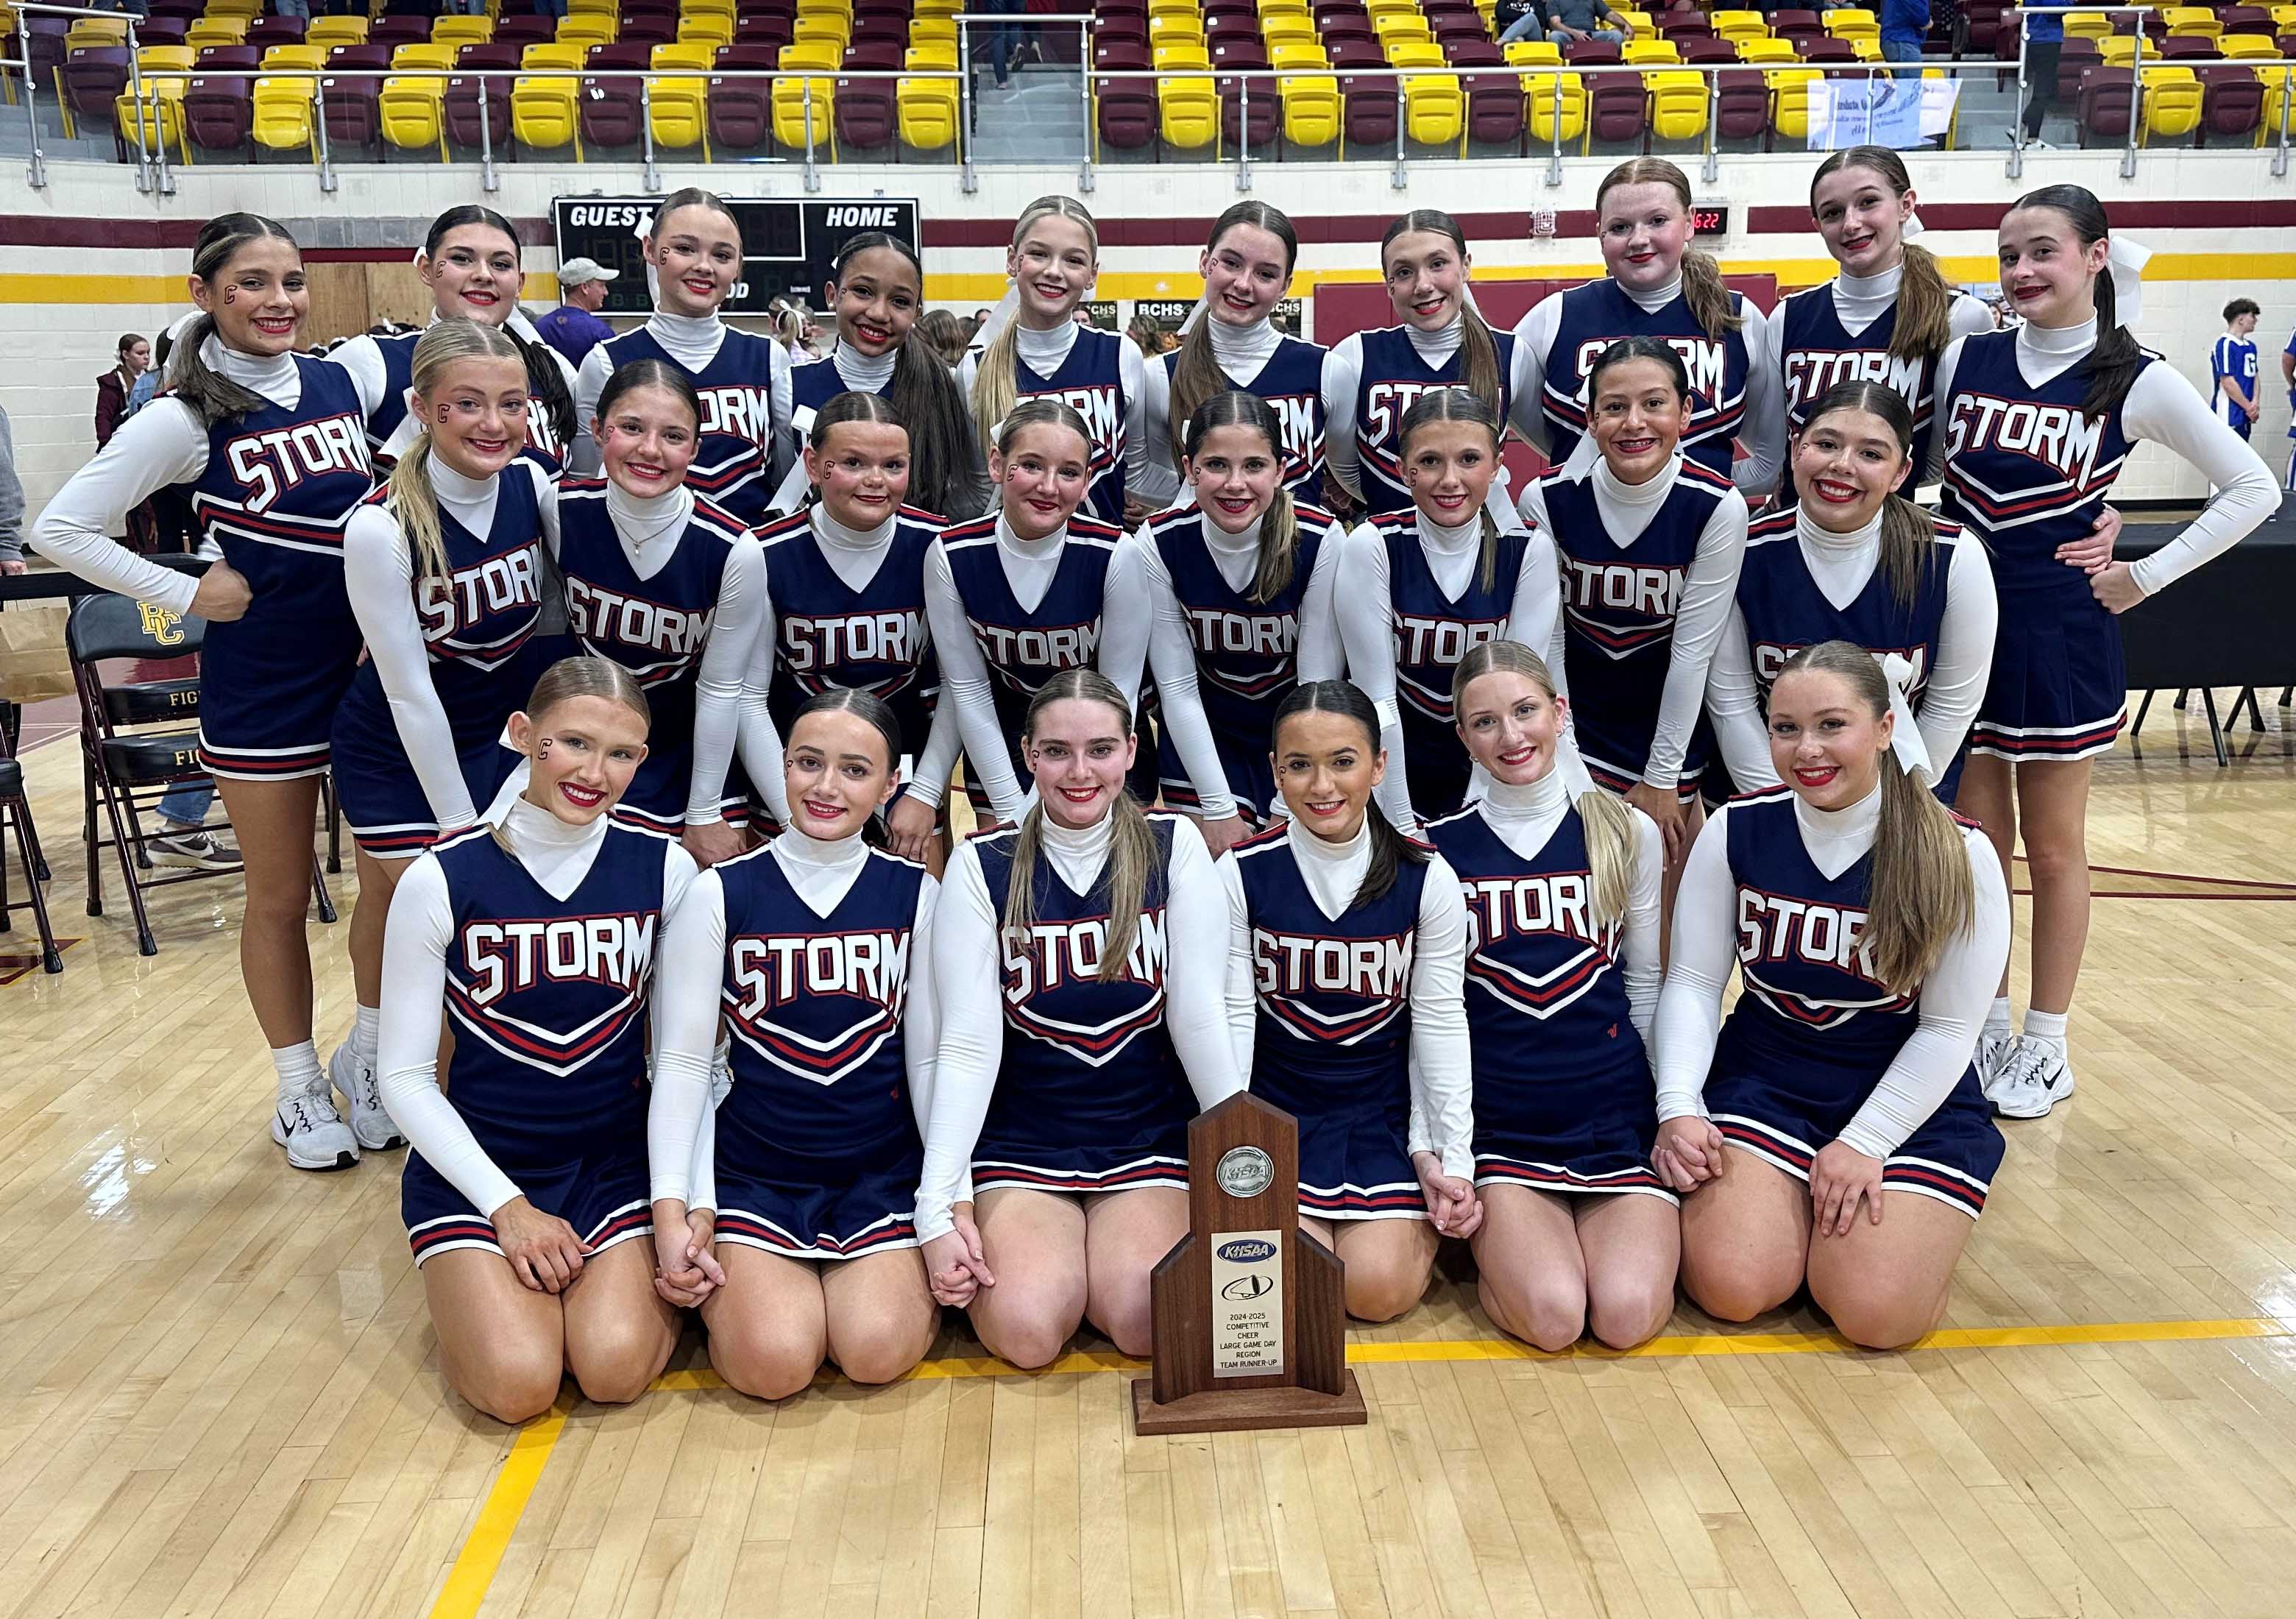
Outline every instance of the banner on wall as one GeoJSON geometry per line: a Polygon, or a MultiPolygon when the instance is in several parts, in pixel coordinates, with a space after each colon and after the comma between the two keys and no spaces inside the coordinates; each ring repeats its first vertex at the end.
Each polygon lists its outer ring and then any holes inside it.
{"type": "MultiPolygon", "coordinates": [[[[727,315],[765,315],[776,298],[793,298],[811,306],[820,303],[832,265],[846,240],[865,232],[883,231],[914,245],[919,241],[920,203],[914,199],[726,199],[742,232],[744,271],[722,311],[727,315]]],[[[609,288],[603,314],[645,315],[652,308],[641,245],[660,199],[652,195],[561,197],[554,200],[553,215],[559,262],[583,256],[620,274],[609,288]]]]}
{"type": "Polygon", "coordinates": [[[1090,325],[1098,329],[1112,333],[1119,330],[1118,304],[1114,300],[1092,300],[1084,301],[1080,307],[1090,325]]]}
{"type": "Polygon", "coordinates": [[[1887,72],[1877,72],[1863,78],[1833,78],[1809,86],[1808,141],[1810,151],[1833,150],[1857,144],[1875,144],[1897,150],[1915,150],[1944,136],[1952,127],[1960,82],[1957,78],[1898,78],[1887,72]]]}
{"type": "MultiPolygon", "coordinates": [[[[1177,330],[1193,310],[1197,300],[1192,299],[1144,299],[1135,300],[1135,313],[1150,316],[1169,330],[1177,330]]],[[[1288,297],[1280,300],[1271,316],[1271,320],[1279,331],[1296,337],[1301,335],[1305,306],[1302,298],[1288,297]]]]}

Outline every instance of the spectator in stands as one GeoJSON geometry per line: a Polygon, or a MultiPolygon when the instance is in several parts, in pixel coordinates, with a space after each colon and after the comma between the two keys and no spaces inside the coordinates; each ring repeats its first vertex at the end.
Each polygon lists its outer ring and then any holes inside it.
{"type": "Polygon", "coordinates": [[[2244,440],[2248,439],[2259,411],[2258,394],[2259,358],[2252,335],[2260,310],[2255,300],[2238,297],[2224,307],[2226,333],[2216,341],[2211,357],[2212,387],[2210,402],[2213,413],[2244,440]]]}
{"type": "Polygon", "coordinates": [[[545,341],[578,369],[591,348],[614,335],[614,329],[596,315],[607,300],[610,284],[619,278],[619,272],[605,269],[591,258],[578,257],[561,265],[557,275],[562,295],[562,304],[536,321],[536,330],[545,341]]]}
{"type": "Polygon", "coordinates": [[[22,530],[25,504],[21,483],[15,470],[12,431],[4,409],[0,409],[0,575],[21,575],[28,570],[22,557],[22,530]]]}
{"type": "Polygon", "coordinates": [[[1546,24],[1537,0],[1496,0],[1492,20],[1500,45],[1543,38],[1546,24]]]}
{"type": "MultiPolygon", "coordinates": [[[[1029,30],[1023,24],[999,21],[988,30],[988,51],[996,84],[1000,88],[1008,87],[1010,69],[1017,57],[1026,47],[1029,30]]],[[[1026,12],[1026,0],[987,0],[981,10],[1001,17],[1023,15],[1026,12]]]]}
{"type": "Polygon", "coordinates": [[[117,345],[115,367],[98,377],[94,432],[99,450],[110,440],[119,422],[127,416],[128,400],[139,377],[149,369],[152,357],[151,343],[139,334],[128,333],[120,337],[117,345]]]}
{"type": "MultiPolygon", "coordinates": [[[[2024,30],[2026,103],[2021,121],[2026,144],[2047,150],[2054,144],[2040,138],[2046,111],[2054,103],[2063,37],[2063,19],[2061,12],[2009,12],[2024,30]]],[[[2017,144],[2013,131],[2010,144],[2017,144]]]]}
{"type": "Polygon", "coordinates": [[[1883,61],[1913,65],[1896,70],[1895,78],[1919,79],[1923,42],[1931,24],[1931,0],[1883,0],[1880,9],[1880,46],[1883,61]]]}
{"type": "Polygon", "coordinates": [[[1545,15],[1548,40],[1561,47],[1592,39],[1618,44],[1626,38],[1630,28],[1606,0],[1534,0],[1545,15]]]}

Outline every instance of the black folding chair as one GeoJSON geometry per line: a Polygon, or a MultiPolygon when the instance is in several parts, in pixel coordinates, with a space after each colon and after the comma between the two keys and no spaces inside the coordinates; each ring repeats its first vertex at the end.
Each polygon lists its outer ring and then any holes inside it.
{"type": "MultiPolygon", "coordinates": [[[[0,736],[0,834],[12,826],[25,872],[29,900],[41,941],[43,968],[51,974],[62,972],[63,964],[48,915],[40,884],[45,867],[19,760],[8,753],[5,736],[0,736]]],[[[0,933],[12,931],[12,903],[8,889],[4,838],[0,836],[0,933]]]]}
{"type": "MultiPolygon", "coordinates": [[[[141,819],[174,785],[205,776],[197,753],[198,719],[198,677],[119,684],[106,683],[100,664],[109,659],[165,660],[196,654],[203,643],[205,621],[115,595],[95,595],[73,604],[65,636],[80,703],[85,799],[83,837],[86,860],[89,916],[102,915],[100,851],[114,850],[136,923],[140,954],[158,952],[144,897],[146,890],[207,877],[240,875],[238,867],[154,874],[141,819]],[[98,824],[99,805],[110,833],[98,824]]],[[[311,864],[319,919],[332,925],[337,918],[316,851],[311,864]]]]}

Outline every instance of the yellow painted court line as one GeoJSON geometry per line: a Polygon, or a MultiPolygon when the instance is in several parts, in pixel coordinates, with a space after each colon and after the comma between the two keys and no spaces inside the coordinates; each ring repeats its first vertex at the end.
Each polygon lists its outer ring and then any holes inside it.
{"type": "MultiPolygon", "coordinates": [[[[1460,1340],[1351,1344],[1347,1358],[1354,1365],[1570,1359],[1685,1358],[1861,1352],[1831,1333],[1792,1332],[1666,1335],[1624,1352],[1585,1344],[1552,1355],[1513,1340],[1460,1340]]],[[[471,1619],[477,1614],[545,1466],[565,1426],[575,1396],[570,1392],[549,1414],[520,1433],[430,1612],[430,1619],[471,1619]]],[[[2273,1318],[2226,1319],[1949,1329],[1933,1332],[1911,1348],[1923,1351],[2296,1337],[2296,1322],[2273,1318]]],[[[1031,1373],[991,1357],[953,1357],[922,1362],[908,1375],[914,1379],[1145,1372],[1147,1362],[1111,1352],[1074,1352],[1031,1373]]],[[[715,1372],[690,1370],[667,1373],[652,1386],[654,1393],[712,1391],[726,1387],[715,1372]]]]}

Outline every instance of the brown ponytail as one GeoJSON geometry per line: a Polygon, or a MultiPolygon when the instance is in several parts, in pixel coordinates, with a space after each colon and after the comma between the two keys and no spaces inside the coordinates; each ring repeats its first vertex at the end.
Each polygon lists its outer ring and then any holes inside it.
{"type": "MultiPolygon", "coordinates": [[[[1216,393],[1228,390],[1233,385],[1221,371],[1211,345],[1210,325],[1212,318],[1208,305],[1200,307],[1195,322],[1185,336],[1177,353],[1168,392],[1167,431],[1174,460],[1185,454],[1185,430],[1194,411],[1216,393]]],[[[1287,215],[1268,203],[1242,201],[1227,209],[1215,221],[1205,245],[1206,255],[1215,251],[1226,233],[1239,225],[1253,226],[1275,234],[1284,246],[1286,275],[1297,263],[1298,235],[1287,215]]]]}
{"type": "MultiPolygon", "coordinates": [[[[213,315],[201,314],[174,344],[168,373],[171,394],[192,410],[202,425],[265,409],[268,403],[260,394],[210,368],[201,351],[205,341],[217,331],[213,315]]],[[[202,226],[195,242],[191,277],[211,286],[222,277],[242,249],[258,240],[274,239],[296,246],[291,234],[276,221],[249,212],[233,212],[216,217],[202,226]]]]}
{"type": "MultiPolygon", "coordinates": [[[[1908,242],[1901,245],[1901,275],[1891,340],[1887,351],[1892,358],[1928,362],[1937,358],[1949,341],[1952,297],[1933,253],[1908,242]]],[[[1913,190],[1910,177],[1898,153],[1887,147],[1866,144],[1840,150],[1826,157],[1813,176],[1811,192],[1813,218],[1816,210],[1816,194],[1817,184],[1836,172],[1855,168],[1869,171],[1895,198],[1902,200],[1913,190]]]]}
{"type": "MultiPolygon", "coordinates": [[[[2124,401],[2143,362],[2143,353],[2134,336],[2118,319],[2116,292],[2109,267],[2094,278],[2096,336],[2095,346],[2082,364],[2088,375],[2080,410],[2091,418],[2107,415],[2124,401]]],[[[2090,190],[2076,185],[2054,185],[2028,193],[2012,204],[2012,211],[2041,207],[2063,215],[2084,249],[2109,238],[2109,225],[2103,206],[2090,190]]]]}

